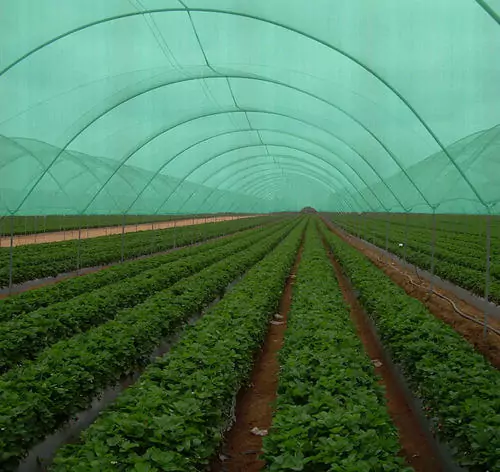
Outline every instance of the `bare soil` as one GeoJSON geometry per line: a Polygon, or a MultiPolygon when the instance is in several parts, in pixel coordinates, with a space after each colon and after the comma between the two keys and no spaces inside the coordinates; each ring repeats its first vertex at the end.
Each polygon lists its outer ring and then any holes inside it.
{"type": "Polygon", "coordinates": [[[236,410],[236,421],[232,428],[227,433],[225,442],[219,457],[214,460],[211,466],[212,472],[256,472],[261,470],[265,464],[259,457],[262,451],[262,437],[251,432],[254,427],[267,431],[271,426],[273,410],[272,404],[275,400],[277,395],[279,368],[278,353],[283,344],[284,334],[286,330],[287,317],[292,301],[292,290],[295,276],[302,252],[302,244],[299,249],[295,263],[287,280],[279,306],[279,316],[274,320],[283,324],[270,324],[264,344],[260,352],[257,356],[251,376],[250,385],[241,389],[237,397],[236,410]]]}
{"type": "MultiPolygon", "coordinates": [[[[173,227],[189,226],[189,225],[224,221],[243,218],[254,217],[253,216],[224,216],[201,218],[193,218],[182,220],[126,225],[124,229],[124,233],[128,233],[158,229],[165,229],[173,227]]],[[[41,233],[25,235],[15,235],[13,238],[13,246],[18,246],[32,244],[36,244],[78,239],[79,235],[79,230],[69,230],[65,231],[41,233]]],[[[81,228],[80,235],[80,239],[87,239],[102,236],[121,234],[122,230],[122,225],[115,226],[92,228],[81,228]]],[[[0,240],[0,247],[10,247],[10,237],[2,237],[0,240]]]]}
{"type": "Polygon", "coordinates": [[[409,404],[399,380],[388,365],[382,362],[384,355],[381,346],[371,325],[367,319],[364,311],[356,297],[348,280],[344,275],[338,262],[328,250],[328,253],[345,300],[351,308],[351,317],[367,354],[374,363],[375,372],[382,378],[380,382],[385,388],[385,394],[389,413],[398,430],[401,446],[401,454],[409,464],[418,472],[440,472],[444,471],[426,434],[422,429],[419,421],[409,404]]]}
{"type": "MultiPolygon", "coordinates": [[[[429,291],[429,283],[424,279],[420,279],[416,274],[393,261],[383,257],[381,253],[365,244],[361,241],[337,231],[325,221],[331,231],[362,253],[395,282],[403,288],[407,294],[425,304],[429,311],[437,317],[452,327],[470,343],[496,367],[500,369],[500,336],[490,332],[485,339],[483,335],[483,327],[474,322],[459,315],[454,309],[452,303],[429,291]]],[[[483,321],[484,313],[447,290],[434,287],[434,291],[452,300],[459,310],[479,321],[483,321]]],[[[500,329],[500,322],[490,317],[489,324],[500,329]]]]}

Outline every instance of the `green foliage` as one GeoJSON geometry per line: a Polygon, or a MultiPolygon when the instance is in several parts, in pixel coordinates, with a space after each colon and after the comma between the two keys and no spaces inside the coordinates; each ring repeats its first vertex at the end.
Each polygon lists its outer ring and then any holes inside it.
{"type": "MultiPolygon", "coordinates": [[[[485,276],[486,264],[485,229],[484,218],[472,217],[473,221],[466,224],[462,218],[455,216],[451,222],[446,216],[438,215],[436,219],[435,264],[434,270],[435,274],[481,296],[485,294],[485,276]]],[[[406,228],[401,215],[390,215],[383,218],[370,215],[357,216],[353,215],[334,215],[333,220],[349,233],[359,235],[376,245],[385,249],[386,239],[386,222],[391,221],[388,230],[388,250],[402,259],[405,255],[407,261],[425,270],[431,270],[431,249],[432,233],[429,218],[423,222],[421,217],[409,215],[406,228]]],[[[500,267],[498,263],[500,252],[500,239],[496,235],[491,238],[491,273],[490,300],[500,304],[500,267]]],[[[498,231],[500,220],[492,218],[492,236],[498,231]]]]}
{"type": "Polygon", "coordinates": [[[370,359],[366,355],[352,323],[331,266],[316,229],[310,225],[306,235],[306,240],[293,291],[293,298],[284,345],[280,353],[281,366],[277,404],[270,435],[264,438],[264,455],[270,471],[310,471],[365,472],[410,470],[398,455],[400,447],[397,432],[387,412],[382,388],[378,384],[370,359]]]}
{"type": "MultiPolygon", "coordinates": [[[[122,264],[112,266],[94,273],[88,274],[83,277],[75,277],[50,285],[11,296],[0,301],[0,321],[5,321],[11,318],[37,309],[68,300],[82,294],[139,274],[177,260],[206,251],[213,247],[221,247],[241,235],[237,235],[220,240],[209,241],[201,246],[186,247],[168,254],[153,256],[138,260],[126,261],[122,264]]],[[[230,235],[239,228],[228,228],[226,234],[230,235]]],[[[248,228],[241,228],[242,231],[248,228]]]]}
{"type": "MultiPolygon", "coordinates": [[[[84,239],[80,241],[76,240],[19,246],[13,248],[13,283],[20,283],[34,279],[53,276],[77,269],[77,245],[80,244],[80,267],[90,267],[117,262],[121,259],[122,235],[111,235],[94,238],[84,239]]],[[[270,217],[259,217],[216,223],[210,223],[163,230],[145,231],[134,233],[129,233],[124,236],[124,253],[127,258],[133,258],[153,252],[158,252],[204,240],[208,238],[252,227],[270,221],[270,217]]],[[[0,287],[8,285],[9,281],[9,248],[0,248],[0,287]]]]}
{"type": "Polygon", "coordinates": [[[219,294],[232,280],[241,275],[277,245],[296,222],[275,228],[272,234],[263,231],[259,232],[259,241],[253,245],[224,259],[206,268],[197,274],[180,281],[134,308],[120,312],[115,319],[65,341],[61,341],[43,352],[38,359],[4,375],[0,381],[0,463],[3,470],[14,470],[18,461],[27,450],[46,435],[52,432],[73,415],[88,406],[93,398],[104,388],[113,384],[123,375],[149,362],[151,352],[167,336],[178,331],[182,325],[192,314],[200,311],[219,294]]]}
{"type": "Polygon", "coordinates": [[[373,318],[383,343],[390,351],[395,362],[400,365],[416,396],[422,399],[429,417],[434,425],[435,433],[449,444],[459,464],[475,472],[500,470],[500,373],[451,327],[442,322],[429,312],[424,305],[409,296],[366,258],[323,227],[327,239],[345,271],[358,291],[360,299],[368,312],[373,318]]]}
{"type": "Polygon", "coordinates": [[[113,406],[104,412],[100,417],[82,436],[82,443],[64,447],[57,456],[52,470],[78,472],[93,470],[102,472],[122,470],[177,471],[181,472],[197,471],[203,468],[215,452],[229,421],[235,396],[242,383],[248,378],[253,361],[253,354],[264,338],[270,315],[275,312],[285,279],[295,258],[304,224],[302,223],[287,236],[279,246],[261,262],[249,271],[242,281],[195,325],[189,328],[171,352],[149,367],[138,383],[124,392],[113,406]]]}
{"type": "Polygon", "coordinates": [[[272,227],[239,236],[228,244],[224,241],[220,241],[206,251],[194,251],[194,255],[168,263],[126,279],[80,295],[68,301],[55,304],[15,318],[0,325],[0,371],[4,371],[20,363],[26,359],[32,359],[43,349],[62,339],[66,339],[79,332],[85,331],[114,317],[120,310],[137,305],[155,293],[166,288],[170,285],[201,270],[205,267],[239,250],[245,249],[266,235],[276,230],[272,227]]]}

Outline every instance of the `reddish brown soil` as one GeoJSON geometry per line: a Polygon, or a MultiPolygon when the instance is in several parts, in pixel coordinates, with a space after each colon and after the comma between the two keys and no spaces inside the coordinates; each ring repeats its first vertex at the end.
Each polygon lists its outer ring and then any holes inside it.
{"type": "Polygon", "coordinates": [[[271,426],[273,409],[272,404],[277,397],[278,377],[280,368],[277,355],[283,344],[284,334],[286,330],[287,315],[289,311],[292,299],[292,287],[302,251],[302,245],[298,252],[296,261],[287,280],[279,306],[279,313],[283,318],[275,321],[284,322],[279,325],[270,324],[269,329],[262,350],[258,355],[251,376],[250,387],[242,388],[238,394],[236,406],[236,422],[227,434],[225,443],[219,456],[212,464],[211,470],[215,472],[256,472],[261,470],[265,464],[259,457],[262,447],[262,437],[250,432],[255,427],[268,431],[271,426]]]}
{"type": "MultiPolygon", "coordinates": [[[[483,334],[483,327],[459,315],[454,309],[450,302],[441,298],[437,294],[429,294],[429,284],[425,279],[421,279],[413,272],[404,268],[395,262],[383,257],[382,253],[368,246],[361,241],[335,230],[325,221],[331,231],[362,253],[395,282],[403,288],[407,294],[424,303],[431,313],[452,327],[460,334],[491,362],[495,367],[500,369],[500,336],[490,332],[485,340],[483,334]]],[[[434,287],[434,291],[452,300],[459,309],[466,314],[482,322],[484,313],[454,294],[443,289],[434,287]]],[[[489,324],[499,330],[500,326],[499,321],[490,317],[489,324]]]]}
{"type": "Polygon", "coordinates": [[[440,472],[444,470],[440,463],[417,418],[408,404],[404,391],[398,379],[387,365],[381,361],[384,357],[381,346],[377,339],[373,329],[356,297],[348,281],[342,272],[339,264],[330,252],[329,253],[344,298],[351,308],[351,317],[356,327],[359,336],[369,357],[374,361],[376,373],[381,377],[381,383],[385,388],[385,392],[389,414],[398,430],[402,449],[401,454],[416,472],[440,472]]]}
{"type": "MultiPolygon", "coordinates": [[[[141,231],[145,231],[153,229],[164,229],[174,227],[189,226],[189,225],[224,221],[232,219],[236,219],[252,217],[256,215],[250,216],[224,216],[214,217],[200,218],[161,222],[147,223],[135,225],[135,224],[125,226],[125,233],[141,231]]],[[[28,235],[16,235],[13,239],[13,245],[15,246],[53,242],[68,240],[78,239],[79,235],[79,230],[69,230],[56,232],[40,233],[28,235]]],[[[82,228],[80,235],[81,239],[86,239],[101,236],[117,234],[121,234],[122,230],[122,225],[105,227],[95,228],[82,228]]],[[[10,247],[10,237],[4,237],[0,239],[0,247],[10,247]]]]}

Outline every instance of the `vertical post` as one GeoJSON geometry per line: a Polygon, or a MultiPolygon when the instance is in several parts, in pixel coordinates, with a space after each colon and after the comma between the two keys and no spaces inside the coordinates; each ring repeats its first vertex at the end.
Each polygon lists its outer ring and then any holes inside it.
{"type": "Polygon", "coordinates": [[[80,252],[81,234],[81,220],[79,220],[78,234],[77,249],[77,273],[79,272],[80,268],[80,252]]]}
{"type": "Polygon", "coordinates": [[[124,213],[122,218],[122,222],[121,241],[121,263],[125,262],[124,261],[124,243],[125,225],[125,213],[124,213]]]}
{"type": "Polygon", "coordinates": [[[387,260],[388,262],[389,260],[389,256],[388,252],[389,244],[389,213],[387,213],[385,228],[385,249],[386,253],[385,256],[387,260]]]}
{"type": "Polygon", "coordinates": [[[429,294],[432,293],[433,289],[434,281],[435,259],[435,255],[436,233],[436,223],[435,208],[433,208],[432,223],[432,232],[431,255],[431,276],[429,290],[429,294]]]}
{"type": "Polygon", "coordinates": [[[13,247],[14,225],[14,217],[15,216],[11,215],[11,223],[10,240],[10,244],[9,265],[9,294],[10,296],[12,292],[13,276],[13,247]]]}
{"type": "Polygon", "coordinates": [[[177,219],[174,218],[174,229],[173,231],[174,239],[173,246],[175,250],[176,247],[176,225],[177,219]]]}
{"type": "MultiPolygon", "coordinates": [[[[485,298],[488,303],[489,300],[490,278],[491,240],[491,217],[489,212],[486,218],[486,262],[485,285],[485,298]]],[[[483,338],[486,339],[487,334],[488,322],[488,307],[485,306],[484,315],[483,338]]]]}
{"type": "Polygon", "coordinates": [[[154,243],[155,239],[154,232],[154,223],[152,220],[151,225],[151,235],[152,239],[151,250],[151,254],[155,253],[154,252],[154,243]]]}
{"type": "Polygon", "coordinates": [[[35,214],[34,219],[34,243],[36,243],[37,235],[37,217],[35,214]]]}
{"type": "Polygon", "coordinates": [[[405,235],[403,253],[403,257],[405,264],[407,261],[407,253],[408,233],[408,212],[405,212],[405,235]]]}

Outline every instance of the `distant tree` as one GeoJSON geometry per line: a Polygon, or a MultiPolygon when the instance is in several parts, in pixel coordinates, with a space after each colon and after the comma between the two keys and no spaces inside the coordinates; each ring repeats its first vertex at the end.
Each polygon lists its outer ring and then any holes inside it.
{"type": "Polygon", "coordinates": [[[314,208],[310,207],[304,207],[301,211],[301,213],[317,213],[317,212],[314,208]]]}

